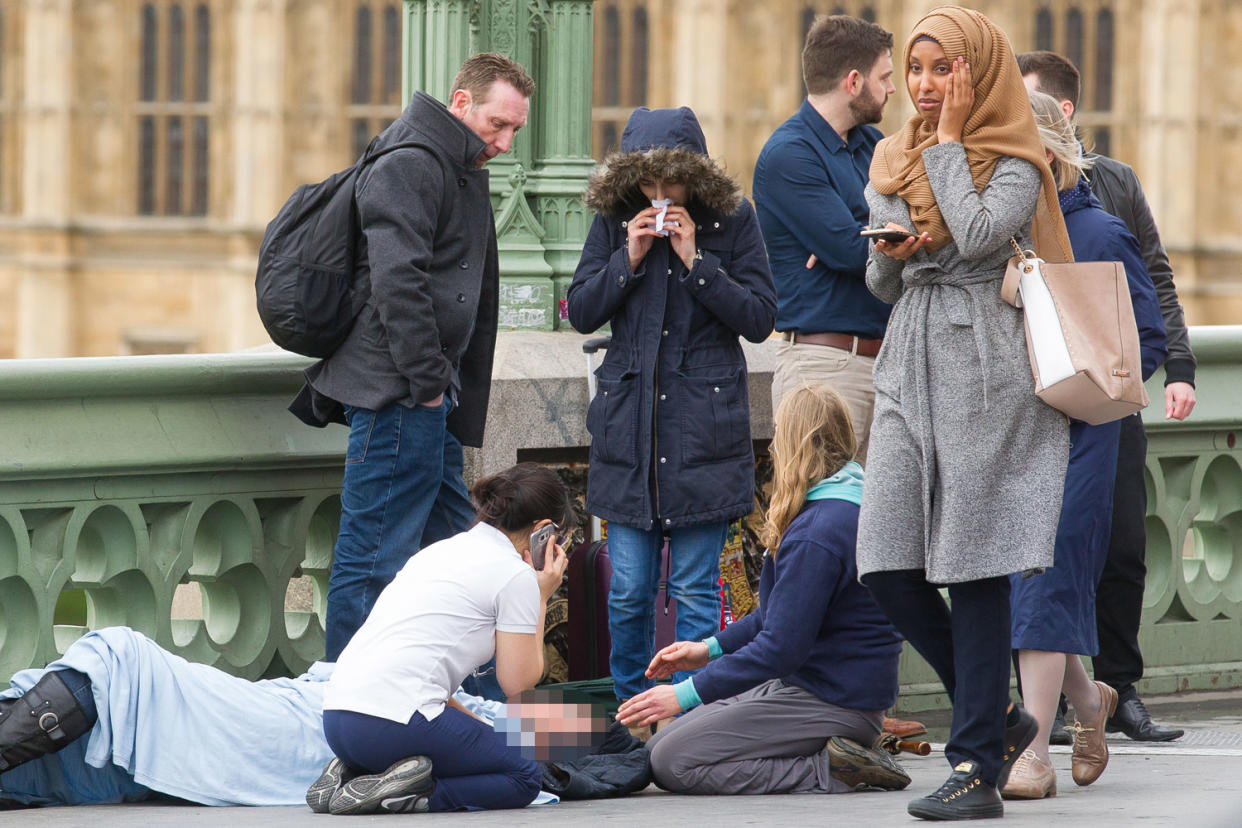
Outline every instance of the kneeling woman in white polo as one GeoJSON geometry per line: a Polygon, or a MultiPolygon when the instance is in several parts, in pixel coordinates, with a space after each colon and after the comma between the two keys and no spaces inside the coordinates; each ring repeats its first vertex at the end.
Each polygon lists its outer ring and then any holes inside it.
{"type": "Polygon", "coordinates": [[[429,546],[414,555],[380,596],[366,621],[343,651],[324,696],[324,730],[329,745],[337,757],[306,795],[312,810],[339,813],[472,810],[525,807],[539,794],[541,767],[507,744],[505,736],[470,715],[450,698],[473,668],[495,656],[498,682],[509,697],[531,688],[543,673],[544,605],[561,582],[567,559],[554,534],[547,540],[543,569],[534,570],[530,549],[532,533],[553,521],[561,533],[573,528],[574,518],[566,490],[553,471],[526,462],[477,482],[471,492],[477,508],[477,522],[470,530],[429,546]]]}

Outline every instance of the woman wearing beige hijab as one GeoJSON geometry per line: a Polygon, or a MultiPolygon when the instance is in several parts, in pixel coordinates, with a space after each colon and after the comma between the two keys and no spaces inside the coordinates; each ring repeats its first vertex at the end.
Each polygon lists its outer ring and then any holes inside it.
{"type": "Polygon", "coordinates": [[[1011,47],[1003,33],[980,12],[941,6],[918,21],[907,40],[902,67],[917,114],[896,134],[877,145],[867,195],[874,226],[889,226],[911,234],[903,244],[877,242],[868,265],[867,284],[876,296],[895,305],[875,368],[876,403],[857,551],[860,575],[896,627],[936,670],[954,704],[953,727],[945,750],[954,771],[939,791],[910,802],[909,813],[928,820],[1000,817],[1004,811],[998,791],[1015,759],[1035,736],[1036,724],[1028,713],[1008,706],[1010,585],[1007,575],[1051,567],[1068,452],[1067,419],[1034,396],[1021,312],[1002,302],[999,289],[1013,239],[1053,262],[1073,259],[1056,191],[1011,47]],[[947,585],[952,613],[937,589],[947,585]]]}

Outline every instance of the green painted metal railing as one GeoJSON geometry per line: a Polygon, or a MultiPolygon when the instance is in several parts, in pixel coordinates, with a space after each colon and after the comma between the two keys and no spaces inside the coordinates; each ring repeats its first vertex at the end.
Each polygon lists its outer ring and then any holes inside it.
{"type": "MultiPolygon", "coordinates": [[[[301,425],[284,408],[299,388],[305,359],[283,354],[8,361],[0,364],[0,675],[51,661],[85,630],[122,623],[141,630],[172,651],[246,677],[301,670],[322,653],[322,608],[336,529],[345,431],[336,425],[322,431],[301,425]]],[[[1190,421],[1164,422],[1160,375],[1152,380],[1148,427],[1148,577],[1141,639],[1148,667],[1142,690],[1149,693],[1242,686],[1242,327],[1195,328],[1191,335],[1198,359],[1198,405],[1190,421]]],[[[945,703],[927,666],[910,654],[903,665],[903,707],[911,711],[945,703]]],[[[494,413],[489,428],[505,428],[494,413]]]]}
{"type": "Polygon", "coordinates": [[[301,426],[283,408],[300,386],[299,370],[308,360],[283,354],[9,361],[0,366],[0,676],[50,661],[85,630],[123,623],[141,630],[172,651],[246,677],[302,669],[323,652],[322,626],[308,604],[322,605],[338,519],[344,429],[317,430],[301,426]],[[307,593],[301,600],[285,601],[291,586],[307,593]]]}

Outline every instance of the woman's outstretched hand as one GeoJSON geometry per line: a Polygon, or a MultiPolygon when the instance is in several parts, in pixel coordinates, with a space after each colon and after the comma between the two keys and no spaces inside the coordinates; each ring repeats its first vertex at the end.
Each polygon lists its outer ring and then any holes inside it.
{"type": "Polygon", "coordinates": [[[675,672],[692,670],[706,666],[709,660],[709,652],[707,644],[702,642],[679,641],[665,647],[656,653],[646,671],[646,677],[654,679],[666,678],[675,672]]]}
{"type": "Polygon", "coordinates": [[[626,726],[639,726],[648,725],[684,711],[678,702],[672,685],[665,684],[653,687],[625,701],[618,709],[617,721],[626,726]]]}
{"type": "Polygon", "coordinates": [[[876,251],[896,260],[906,260],[932,239],[928,233],[915,235],[907,228],[893,222],[887,222],[886,228],[911,235],[902,244],[895,244],[879,239],[875,244],[876,251]]]}
{"type": "Polygon", "coordinates": [[[973,82],[970,66],[960,55],[954,62],[946,89],[937,126],[937,139],[940,143],[961,142],[963,129],[973,107],[974,95],[973,82]]]}

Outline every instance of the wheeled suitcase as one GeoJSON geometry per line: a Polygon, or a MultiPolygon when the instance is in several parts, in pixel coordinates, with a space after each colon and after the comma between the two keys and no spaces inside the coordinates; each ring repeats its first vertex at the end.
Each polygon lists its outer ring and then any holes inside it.
{"type": "MultiPolygon", "coordinates": [[[[611,644],[608,620],[608,596],[612,572],[606,539],[584,542],[570,554],[568,563],[569,643],[569,676],[571,681],[580,681],[610,676],[609,660],[611,644]]],[[[669,546],[666,541],[661,550],[661,575],[655,605],[655,651],[676,641],[676,602],[668,592],[669,546]]]]}

